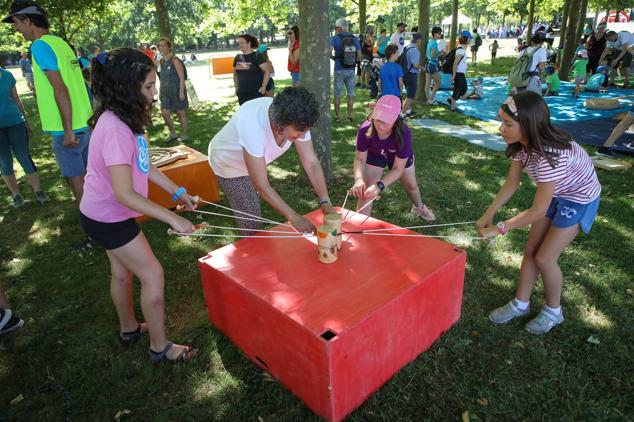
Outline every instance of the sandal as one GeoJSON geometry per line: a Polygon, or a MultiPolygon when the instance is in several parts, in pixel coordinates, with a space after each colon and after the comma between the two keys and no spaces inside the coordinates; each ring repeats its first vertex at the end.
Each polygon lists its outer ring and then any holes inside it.
{"type": "Polygon", "coordinates": [[[2,335],[10,332],[16,330],[24,325],[24,320],[19,318],[9,309],[0,309],[0,335],[2,335]]]}
{"type": "Polygon", "coordinates": [[[119,332],[119,339],[122,345],[128,347],[133,344],[137,342],[141,337],[143,335],[147,333],[147,326],[145,326],[145,332],[141,326],[146,323],[142,323],[138,325],[136,330],[128,332],[119,332]]]}
{"type": "Polygon", "coordinates": [[[155,352],[150,347],[149,351],[149,355],[153,363],[157,364],[165,361],[176,364],[179,363],[183,363],[191,361],[194,356],[198,353],[198,349],[185,345],[182,351],[176,358],[172,359],[168,358],[167,354],[172,348],[175,345],[170,341],[161,352],[155,352]]]}

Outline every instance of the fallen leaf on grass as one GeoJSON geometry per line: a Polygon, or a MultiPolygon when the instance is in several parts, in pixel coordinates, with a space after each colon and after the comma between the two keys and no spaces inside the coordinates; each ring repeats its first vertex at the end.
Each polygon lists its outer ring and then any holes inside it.
{"type": "Polygon", "coordinates": [[[476,337],[480,335],[480,333],[478,331],[474,330],[472,331],[471,331],[470,335],[474,337],[476,337]]]}
{"type": "Polygon", "coordinates": [[[480,397],[477,401],[480,405],[484,406],[488,406],[488,403],[489,405],[488,399],[484,398],[485,397],[480,397]]]}
{"type": "Polygon", "coordinates": [[[469,411],[464,411],[462,414],[462,422],[470,422],[470,420],[469,411]]]}
{"type": "Polygon", "coordinates": [[[122,417],[123,417],[132,413],[130,410],[126,409],[125,410],[121,410],[116,413],[114,418],[116,422],[117,421],[120,421],[122,417]]]}
{"type": "Polygon", "coordinates": [[[24,400],[24,396],[21,394],[20,394],[14,398],[14,399],[10,401],[10,404],[13,405],[17,404],[22,401],[24,400]]]}
{"type": "Polygon", "coordinates": [[[589,343],[596,345],[599,345],[600,343],[599,339],[594,336],[589,336],[586,341],[589,343]]]}

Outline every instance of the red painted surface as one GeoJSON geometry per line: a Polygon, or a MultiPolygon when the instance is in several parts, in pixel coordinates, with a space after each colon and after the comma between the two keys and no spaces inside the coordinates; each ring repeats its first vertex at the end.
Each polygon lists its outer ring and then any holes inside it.
{"type": "MultiPolygon", "coordinates": [[[[460,318],[466,253],[445,242],[432,238],[344,235],[344,244],[335,264],[322,264],[318,260],[315,239],[245,239],[214,251],[199,260],[203,285],[210,321],[224,333],[257,364],[265,368],[318,414],[332,421],[339,421],[361,404],[399,369],[425,350],[460,318]],[[336,335],[330,340],[323,339],[322,334],[329,330],[336,335]]],[[[342,225],[344,231],[356,230],[365,217],[350,213],[352,217],[342,225]]],[[[369,217],[361,229],[397,227],[369,217]]],[[[321,224],[322,214],[316,211],[306,216],[316,224],[321,224]]],[[[399,229],[398,233],[413,233],[399,229]]]]}

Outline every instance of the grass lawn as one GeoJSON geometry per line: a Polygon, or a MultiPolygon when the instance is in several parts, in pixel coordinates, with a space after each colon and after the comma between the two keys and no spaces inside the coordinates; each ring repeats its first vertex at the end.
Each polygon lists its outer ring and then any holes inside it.
{"type": "MultiPolygon", "coordinates": [[[[209,324],[196,259],[231,239],[178,239],[166,236],[166,225],[152,220],[142,227],[165,270],[168,336],[178,342],[192,342],[202,351],[191,364],[152,366],[147,355],[147,337],[128,350],[119,345],[117,319],[109,295],[109,265],[103,249],[81,255],[72,250],[83,238],[76,204],[61,180],[50,150],[50,139],[38,132],[30,145],[45,187],[54,201],[42,207],[35,203],[29,185],[21,178],[24,197],[30,200],[23,209],[13,210],[6,187],[0,201],[0,275],[14,309],[27,323],[19,332],[0,338],[0,420],[33,421],[48,420],[107,421],[126,409],[125,420],[311,421],[319,419],[292,394],[249,361],[230,341],[209,324]]],[[[634,198],[631,170],[624,172],[598,171],[603,190],[600,213],[590,235],[580,235],[560,260],[565,277],[563,300],[566,322],[546,336],[536,337],[524,331],[521,321],[497,328],[486,319],[490,310],[512,299],[528,230],[516,230],[492,244],[460,242],[468,253],[462,319],[426,352],[404,368],[348,418],[352,421],[384,421],[459,420],[466,410],[472,420],[628,420],[634,419],[634,297],[631,292],[634,287],[634,198]],[[599,344],[586,341],[592,335],[599,344]]],[[[418,177],[425,200],[443,223],[478,219],[503,182],[509,163],[502,154],[481,149],[458,139],[413,128],[418,177]]],[[[297,155],[291,151],[269,167],[274,186],[298,211],[305,213],[313,210],[315,198],[300,171],[297,155]]],[[[340,205],[351,182],[356,127],[342,124],[333,127],[332,149],[335,172],[330,190],[333,201],[340,205]]],[[[234,112],[236,106],[206,104],[190,113],[192,147],[206,153],[208,142],[234,112]]],[[[416,223],[408,213],[410,206],[402,187],[389,188],[375,207],[374,216],[401,226],[416,223]]],[[[526,177],[521,189],[499,215],[506,218],[531,205],[535,186],[526,177]]],[[[463,124],[477,124],[476,120],[448,112],[444,107],[416,106],[421,115],[463,124]]],[[[162,145],[168,134],[157,114],[150,132],[154,145],[162,145]]],[[[366,112],[367,94],[360,93],[354,118],[360,122],[366,112]]],[[[39,130],[33,97],[24,97],[34,129],[39,130]]],[[[473,227],[433,231],[437,234],[476,235],[473,227]]],[[[540,281],[533,297],[534,313],[543,306],[543,289],[540,281]]],[[[500,74],[505,61],[495,67],[478,64],[478,74],[500,74]]],[[[275,220],[281,218],[265,205],[264,215],[275,220]]]]}

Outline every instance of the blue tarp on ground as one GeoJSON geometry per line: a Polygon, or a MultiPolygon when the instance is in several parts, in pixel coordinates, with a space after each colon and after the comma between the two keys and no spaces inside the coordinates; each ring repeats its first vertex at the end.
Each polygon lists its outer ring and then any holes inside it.
{"type": "MultiPolygon", "coordinates": [[[[560,96],[553,96],[545,98],[549,106],[553,123],[564,123],[598,119],[609,119],[618,112],[630,110],[632,100],[634,100],[634,91],[616,88],[612,88],[606,93],[582,93],[579,99],[575,99],[572,95],[573,83],[561,82],[560,96]],[[586,99],[608,98],[621,97],[633,94],[633,97],[621,100],[623,108],[610,110],[588,110],[583,105],[586,99]]],[[[484,81],[484,100],[459,100],[457,106],[463,114],[487,121],[496,120],[499,107],[507,98],[507,86],[505,77],[486,77],[484,81]]],[[[447,98],[451,95],[451,91],[439,91],[435,99],[443,104],[447,104],[447,98]]],[[[468,79],[469,91],[471,90],[471,79],[468,79]]]]}
{"type": "MultiPolygon", "coordinates": [[[[571,123],[557,123],[556,126],[567,132],[578,142],[584,144],[599,146],[603,144],[619,121],[611,119],[598,119],[594,120],[589,120],[571,123]]],[[[619,152],[624,152],[630,154],[634,154],[634,150],[623,146],[623,145],[634,141],[634,134],[629,133],[625,133],[615,143],[613,149],[619,152]]]]}

